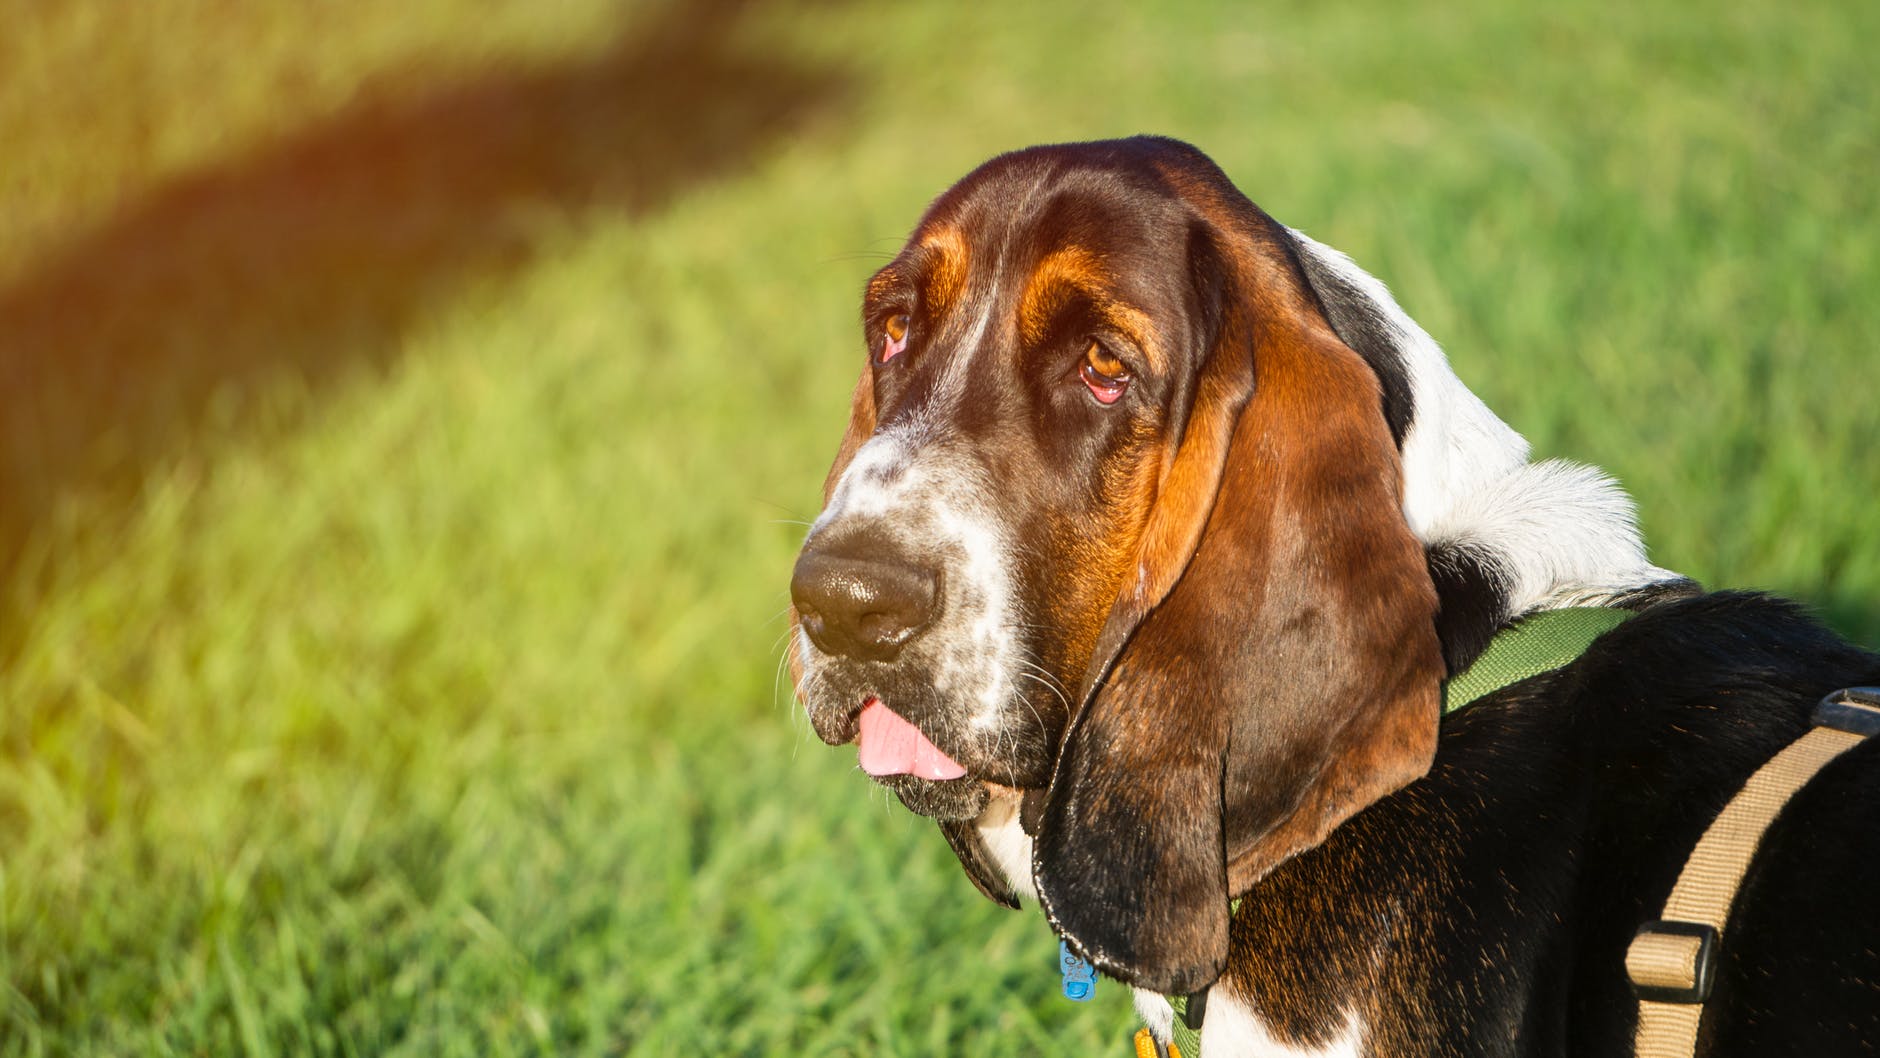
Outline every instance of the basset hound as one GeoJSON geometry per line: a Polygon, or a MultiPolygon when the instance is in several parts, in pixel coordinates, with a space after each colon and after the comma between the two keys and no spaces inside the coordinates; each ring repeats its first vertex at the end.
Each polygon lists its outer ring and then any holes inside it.
{"type": "MultiPolygon", "coordinates": [[[[1200,1040],[1208,1055],[1618,1055],[1631,1053],[1637,1008],[1622,962],[1638,924],[1655,916],[1697,838],[1753,770],[1806,729],[1813,703],[1839,686],[1880,683],[1880,657],[1855,649],[1785,602],[1757,594],[1712,593],[1647,561],[1628,499],[1611,479],[1584,465],[1528,461],[1528,444],[1460,383],[1435,343],[1348,257],[1272,220],[1192,146],[1149,137],[1027,149],[991,159],[933,202],[899,254],[866,284],[865,360],[823,500],[793,572],[792,674],[814,730],[832,746],[858,740],[861,768],[938,825],[978,890],[1006,906],[1033,897],[1054,931],[1107,975],[1128,983],[1155,1037],[1169,1038],[1172,998],[1209,990],[1200,1040]],[[1439,719],[1442,688],[1508,626],[1539,611],[1591,604],[1632,613],[1570,664],[1519,682],[1439,719]]],[[[1701,1037],[1704,1055],[1873,1054],[1880,1032],[1880,738],[1821,770],[1765,833],[1725,932],[1701,1037]]]]}

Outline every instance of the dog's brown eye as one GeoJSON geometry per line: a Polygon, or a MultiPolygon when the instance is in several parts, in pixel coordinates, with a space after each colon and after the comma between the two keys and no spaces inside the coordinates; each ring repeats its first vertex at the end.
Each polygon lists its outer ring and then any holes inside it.
{"type": "Polygon", "coordinates": [[[1106,405],[1115,403],[1122,395],[1129,380],[1128,370],[1121,360],[1111,354],[1098,342],[1093,340],[1086,349],[1084,361],[1079,368],[1080,376],[1095,398],[1101,403],[1106,405]]]}
{"type": "Polygon", "coordinates": [[[897,314],[887,318],[883,323],[884,337],[879,362],[886,363],[906,348],[910,318],[905,314],[897,314]]]}

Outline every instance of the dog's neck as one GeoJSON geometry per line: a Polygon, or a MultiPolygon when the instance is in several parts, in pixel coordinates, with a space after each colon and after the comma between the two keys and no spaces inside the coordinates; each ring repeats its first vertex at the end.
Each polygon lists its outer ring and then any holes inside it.
{"type": "Polygon", "coordinates": [[[1648,562],[1630,499],[1615,481],[1595,468],[1557,460],[1530,463],[1528,441],[1499,418],[1457,378],[1438,344],[1399,307],[1383,284],[1340,253],[1293,230],[1301,268],[1337,333],[1372,366],[1380,381],[1386,417],[1402,450],[1404,517],[1426,548],[1441,602],[1439,629],[1452,673],[1478,655],[1495,632],[1526,612],[1566,606],[1626,604],[1638,598],[1691,587],[1689,580],[1648,562]]]}

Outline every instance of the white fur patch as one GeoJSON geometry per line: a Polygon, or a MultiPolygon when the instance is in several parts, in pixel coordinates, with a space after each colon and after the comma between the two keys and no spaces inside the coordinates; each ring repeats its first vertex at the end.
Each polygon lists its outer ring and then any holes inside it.
{"type": "Polygon", "coordinates": [[[880,518],[905,501],[905,494],[911,488],[910,465],[918,440],[909,428],[879,431],[859,448],[840,479],[828,502],[811,527],[810,536],[841,518],[880,518]]]}
{"type": "Polygon", "coordinates": [[[1159,993],[1139,988],[1132,988],[1134,1007],[1140,1020],[1158,1040],[1166,1042],[1172,1038],[1174,1022],[1174,1011],[1168,999],[1159,993]]]}
{"type": "MultiPolygon", "coordinates": [[[[1224,984],[1217,984],[1210,994],[1200,1035],[1203,1055],[1207,1058],[1358,1058],[1365,1036],[1365,1026],[1355,1012],[1348,1014],[1345,1026],[1339,1035],[1320,1047],[1302,1046],[1279,1039],[1247,1004],[1228,990],[1224,984]]],[[[1137,1009],[1140,1014],[1142,1007],[1139,999],[1137,1009]]]]}
{"type": "Polygon", "coordinates": [[[1616,482],[1594,467],[1556,460],[1523,466],[1460,498],[1431,531],[1429,543],[1453,543],[1492,555],[1510,578],[1509,613],[1598,602],[1677,575],[1648,563],[1635,523],[1633,504],[1616,482]]]}
{"type": "Polygon", "coordinates": [[[1035,902],[1037,896],[1032,874],[1032,838],[1023,832],[1019,816],[1020,799],[1017,795],[995,795],[975,825],[987,850],[996,864],[1006,876],[1013,890],[1021,896],[1035,902]]]}
{"type": "Polygon", "coordinates": [[[954,686],[977,683],[969,724],[982,730],[1008,722],[1004,708],[1012,693],[1012,656],[1018,648],[1011,626],[1012,578],[997,521],[981,508],[962,510],[941,501],[934,512],[942,537],[956,544],[959,558],[949,563],[948,573],[971,585],[978,600],[949,627],[938,630],[961,645],[947,652],[949,670],[936,673],[936,687],[945,694],[954,686]],[[974,672],[950,672],[954,664],[974,672]]]}
{"type": "Polygon", "coordinates": [[[1529,444],[1460,382],[1437,343],[1400,308],[1383,283],[1362,270],[1345,255],[1291,229],[1302,251],[1370,301],[1405,365],[1411,390],[1412,420],[1403,443],[1403,512],[1411,530],[1427,546],[1447,544],[1472,550],[1502,570],[1510,579],[1509,617],[1535,609],[1594,603],[1679,576],[1648,563],[1631,501],[1614,481],[1594,468],[1558,461],[1528,464],[1529,444]]]}

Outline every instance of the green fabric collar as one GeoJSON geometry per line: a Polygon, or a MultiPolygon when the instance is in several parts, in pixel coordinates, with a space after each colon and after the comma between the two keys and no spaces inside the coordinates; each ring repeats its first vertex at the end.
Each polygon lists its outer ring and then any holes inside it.
{"type": "MultiPolygon", "coordinates": [[[[1594,640],[1633,615],[1631,611],[1599,607],[1577,607],[1535,612],[1495,635],[1486,650],[1465,670],[1443,685],[1443,712],[1450,712],[1521,680],[1568,665],[1584,653],[1594,640]]],[[[1185,1025],[1183,1018],[1186,1004],[1183,997],[1171,997],[1175,1013],[1173,1039],[1183,1058],[1200,1058],[1199,1035],[1185,1025]]]]}
{"type": "Polygon", "coordinates": [[[1444,683],[1443,691],[1443,712],[1449,712],[1519,681],[1566,665],[1581,656],[1594,640],[1631,616],[1632,611],[1600,607],[1575,607],[1535,612],[1495,635],[1487,649],[1464,671],[1444,683]]]}

